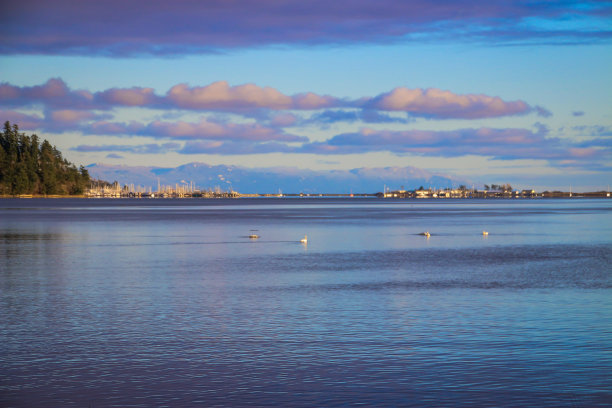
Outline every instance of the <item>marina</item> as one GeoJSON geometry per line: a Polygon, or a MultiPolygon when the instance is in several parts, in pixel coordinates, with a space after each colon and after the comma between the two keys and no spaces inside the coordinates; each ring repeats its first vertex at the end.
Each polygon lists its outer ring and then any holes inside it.
{"type": "MultiPolygon", "coordinates": [[[[167,186],[160,186],[155,190],[151,187],[128,185],[121,186],[116,183],[99,186],[94,185],[86,191],[84,196],[90,198],[242,198],[252,198],[256,197],[277,198],[331,198],[335,197],[356,198],[417,199],[522,199],[545,198],[611,198],[610,190],[578,193],[574,192],[550,191],[537,192],[533,189],[527,190],[501,190],[455,189],[446,188],[442,189],[389,190],[385,187],[384,192],[368,193],[283,193],[278,194],[260,193],[254,193],[242,194],[238,191],[230,190],[225,191],[218,188],[212,189],[198,189],[192,182],[187,186],[182,186],[177,184],[173,187],[167,186]]],[[[32,195],[25,195],[25,197],[32,197],[32,195]]]]}

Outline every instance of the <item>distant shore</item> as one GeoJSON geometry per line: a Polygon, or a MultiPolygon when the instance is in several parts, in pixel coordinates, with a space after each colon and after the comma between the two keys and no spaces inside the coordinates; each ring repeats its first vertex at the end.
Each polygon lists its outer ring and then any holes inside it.
{"type": "Polygon", "coordinates": [[[612,198],[610,192],[604,191],[578,193],[572,192],[564,192],[556,191],[550,192],[546,191],[528,197],[514,196],[500,196],[450,197],[429,196],[425,197],[405,196],[399,196],[390,194],[384,195],[380,193],[302,193],[280,194],[270,194],[262,193],[246,194],[234,193],[233,195],[205,196],[190,195],[176,196],[164,196],[152,194],[148,195],[132,196],[105,196],[75,195],[49,195],[31,194],[9,195],[0,195],[0,199],[57,199],[74,198],[89,199],[112,198],[153,199],[168,199],[172,198],[191,199],[246,198],[357,198],[407,199],[411,200],[434,199],[438,200],[451,199],[469,200],[474,199],[506,199],[510,200],[548,198],[572,199],[577,198],[612,198]]]}

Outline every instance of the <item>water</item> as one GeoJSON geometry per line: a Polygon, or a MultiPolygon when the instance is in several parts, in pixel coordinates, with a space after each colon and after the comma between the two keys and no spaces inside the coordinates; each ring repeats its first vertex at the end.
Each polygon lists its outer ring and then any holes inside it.
{"type": "Polygon", "coordinates": [[[52,200],[0,200],[0,407],[303,406],[485,406],[595,407],[612,405],[612,200],[476,200],[398,201],[374,199],[103,200],[64,199],[52,200]],[[257,241],[247,238],[253,231],[261,236],[257,241]],[[298,243],[308,233],[308,245],[298,243]],[[419,233],[432,232],[429,239],[419,233]]]}

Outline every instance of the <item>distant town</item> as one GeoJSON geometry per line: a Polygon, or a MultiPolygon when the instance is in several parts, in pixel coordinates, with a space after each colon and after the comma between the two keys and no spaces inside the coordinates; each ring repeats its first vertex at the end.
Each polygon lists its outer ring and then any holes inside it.
{"type": "Polygon", "coordinates": [[[485,185],[483,189],[469,188],[462,186],[455,188],[426,188],[422,186],[413,190],[391,190],[385,186],[383,192],[367,193],[284,193],[280,192],[276,193],[243,194],[233,190],[223,190],[218,187],[211,189],[199,189],[192,183],[176,184],[172,186],[159,184],[155,190],[151,187],[137,186],[132,184],[121,186],[118,182],[110,183],[94,180],[83,196],[93,198],[230,198],[253,197],[371,197],[393,199],[452,199],[525,198],[576,198],[580,197],[595,198],[610,198],[610,191],[583,192],[577,193],[570,191],[548,191],[538,192],[532,189],[515,190],[509,185],[485,185]]]}

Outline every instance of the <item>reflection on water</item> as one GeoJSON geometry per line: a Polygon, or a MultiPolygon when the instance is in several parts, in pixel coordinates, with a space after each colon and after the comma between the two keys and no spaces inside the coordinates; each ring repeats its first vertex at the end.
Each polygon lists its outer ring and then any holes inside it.
{"type": "Polygon", "coordinates": [[[610,200],[406,202],[363,200],[0,200],[0,406],[325,406],[334,405],[407,406],[608,406],[612,398],[612,326],[612,227],[610,200]],[[257,230],[258,240],[248,239],[251,230],[257,230]],[[308,246],[298,242],[307,233],[308,246]],[[431,230],[430,239],[417,234],[431,230]]]}

